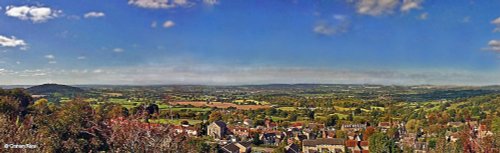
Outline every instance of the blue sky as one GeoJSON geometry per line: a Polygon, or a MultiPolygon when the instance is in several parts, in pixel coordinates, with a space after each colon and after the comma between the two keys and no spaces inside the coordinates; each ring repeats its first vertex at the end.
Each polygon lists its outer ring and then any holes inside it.
{"type": "Polygon", "coordinates": [[[307,83],[359,83],[382,84],[437,84],[480,85],[499,84],[500,22],[500,2],[493,0],[317,0],[133,0],[112,1],[92,0],[55,1],[43,0],[2,0],[0,8],[0,84],[37,84],[44,83],[87,84],[224,84],[307,83]]]}

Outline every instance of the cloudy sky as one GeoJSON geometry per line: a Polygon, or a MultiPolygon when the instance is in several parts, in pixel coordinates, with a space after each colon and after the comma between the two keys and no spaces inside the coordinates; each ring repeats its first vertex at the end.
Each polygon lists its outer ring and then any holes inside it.
{"type": "Polygon", "coordinates": [[[478,85],[500,84],[500,1],[496,0],[284,0],[117,0],[110,1],[88,0],[55,1],[51,0],[1,0],[0,9],[0,85],[20,84],[25,85],[47,83],[82,84],[214,84],[218,85],[241,84],[290,83],[358,83],[411,85],[415,84],[478,85]]]}

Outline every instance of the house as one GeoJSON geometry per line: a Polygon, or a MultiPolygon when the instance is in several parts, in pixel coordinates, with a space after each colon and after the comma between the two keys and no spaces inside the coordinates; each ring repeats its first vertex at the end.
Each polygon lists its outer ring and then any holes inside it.
{"type": "Polygon", "coordinates": [[[342,124],[341,130],[349,132],[364,131],[362,130],[366,129],[367,125],[365,124],[344,124],[343,126],[342,124]]]}
{"type": "Polygon", "coordinates": [[[428,152],[429,148],[428,149],[428,144],[425,142],[415,142],[413,148],[414,148],[414,152],[417,153],[424,153],[428,152]]]}
{"type": "Polygon", "coordinates": [[[363,152],[369,151],[369,141],[361,141],[359,144],[359,145],[361,148],[363,152]]]}
{"type": "Polygon", "coordinates": [[[330,130],[326,131],[323,131],[323,135],[322,133],[323,138],[335,138],[336,133],[334,132],[336,131],[330,130]]]}
{"type": "Polygon", "coordinates": [[[300,148],[297,144],[293,143],[285,147],[285,153],[300,153],[300,148]]]}
{"type": "Polygon", "coordinates": [[[174,126],[176,125],[172,126],[172,128],[175,132],[177,134],[182,134],[184,133],[188,135],[189,136],[198,136],[198,131],[195,127],[189,126],[174,126]]]}
{"type": "Polygon", "coordinates": [[[314,123],[309,123],[307,128],[311,130],[324,130],[325,129],[325,125],[324,124],[314,123]]]}
{"type": "Polygon", "coordinates": [[[322,139],[308,140],[304,140],[302,143],[302,148],[304,153],[323,152],[342,153],[346,151],[345,148],[344,139],[336,138],[320,138],[322,139]]]}
{"type": "Polygon", "coordinates": [[[224,146],[222,146],[220,150],[224,153],[250,153],[251,151],[251,143],[247,142],[236,142],[234,143],[230,143],[224,146]]]}
{"type": "Polygon", "coordinates": [[[253,121],[250,119],[244,119],[243,124],[249,127],[252,127],[253,125],[253,121]]]}
{"type": "Polygon", "coordinates": [[[348,140],[346,142],[346,148],[351,152],[353,153],[358,152],[360,153],[369,152],[369,142],[367,141],[348,140]]]}
{"type": "Polygon", "coordinates": [[[290,127],[297,128],[298,129],[302,129],[303,127],[303,123],[299,122],[297,122],[290,124],[289,128],[290,127]]]}
{"type": "Polygon", "coordinates": [[[302,141],[308,138],[307,137],[307,136],[302,134],[297,134],[299,135],[295,135],[294,139],[297,141],[303,142],[302,141]]]}
{"type": "Polygon", "coordinates": [[[276,123],[269,119],[266,119],[265,121],[265,125],[267,129],[269,129],[276,130],[278,126],[277,123],[276,123]]]}
{"type": "Polygon", "coordinates": [[[225,137],[227,133],[227,127],[225,123],[221,121],[216,121],[207,126],[207,134],[212,137],[216,139],[221,139],[225,137]]]}
{"type": "Polygon", "coordinates": [[[488,136],[492,136],[493,134],[493,132],[489,131],[486,125],[482,124],[479,126],[478,134],[478,138],[482,138],[481,139],[486,137],[488,136]]]}
{"type": "Polygon", "coordinates": [[[250,137],[250,129],[248,128],[236,126],[234,127],[228,127],[228,128],[232,133],[233,134],[238,137],[242,139],[246,139],[246,138],[250,137]]]}
{"type": "Polygon", "coordinates": [[[352,140],[361,141],[363,139],[363,135],[361,134],[356,133],[358,132],[352,132],[348,133],[348,139],[352,140]]]}
{"type": "Polygon", "coordinates": [[[185,131],[188,135],[193,136],[198,136],[198,130],[194,127],[190,127],[192,126],[188,127],[185,127],[185,131]]]}
{"type": "Polygon", "coordinates": [[[315,132],[311,130],[307,130],[307,129],[303,131],[304,135],[308,138],[306,139],[316,139],[318,134],[315,132]]]}
{"type": "Polygon", "coordinates": [[[302,134],[302,130],[298,128],[292,127],[291,127],[287,129],[287,133],[289,134],[286,134],[290,136],[293,135],[302,134]]]}
{"type": "Polygon", "coordinates": [[[263,144],[270,145],[275,145],[277,146],[280,142],[283,137],[283,135],[279,132],[263,132],[265,133],[261,134],[259,139],[263,141],[265,143],[263,144]]]}
{"type": "Polygon", "coordinates": [[[453,133],[452,133],[447,136],[446,135],[446,140],[449,142],[454,142],[458,141],[459,137],[460,139],[460,134],[457,132],[453,133]]]}
{"type": "Polygon", "coordinates": [[[354,152],[355,150],[359,150],[359,148],[357,146],[357,141],[353,140],[348,140],[344,143],[346,143],[346,147],[349,151],[350,149],[350,152],[354,152]]]}
{"type": "Polygon", "coordinates": [[[378,127],[379,128],[380,128],[382,132],[385,132],[383,133],[387,132],[387,130],[391,128],[391,123],[389,122],[379,122],[378,127]]]}

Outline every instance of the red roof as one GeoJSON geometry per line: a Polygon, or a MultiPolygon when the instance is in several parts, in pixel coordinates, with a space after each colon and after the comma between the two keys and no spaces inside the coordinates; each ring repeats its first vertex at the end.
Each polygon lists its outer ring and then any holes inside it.
{"type": "Polygon", "coordinates": [[[486,125],[482,124],[481,126],[480,124],[479,130],[483,131],[487,131],[487,129],[486,125]]]}
{"type": "Polygon", "coordinates": [[[346,147],[356,147],[357,145],[357,141],[353,140],[347,140],[346,143],[346,147]]]}
{"type": "Polygon", "coordinates": [[[360,145],[363,146],[369,146],[369,142],[367,141],[361,141],[360,145]]]}
{"type": "Polygon", "coordinates": [[[388,122],[381,122],[380,121],[379,126],[390,126],[390,123],[388,122]]]}
{"type": "Polygon", "coordinates": [[[292,123],[291,126],[294,127],[303,126],[303,123],[299,122],[294,122],[296,123],[292,123]]]}

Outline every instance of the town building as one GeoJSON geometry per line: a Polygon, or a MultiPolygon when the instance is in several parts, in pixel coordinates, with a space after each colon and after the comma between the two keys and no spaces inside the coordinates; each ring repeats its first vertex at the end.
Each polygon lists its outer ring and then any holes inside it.
{"type": "Polygon", "coordinates": [[[233,143],[230,143],[226,145],[221,147],[221,151],[224,153],[250,153],[251,151],[251,143],[247,142],[237,142],[233,143]]]}
{"type": "Polygon", "coordinates": [[[207,134],[212,137],[216,139],[221,139],[225,137],[227,133],[227,127],[225,123],[221,121],[216,121],[212,123],[207,127],[207,134]]]}
{"type": "Polygon", "coordinates": [[[341,126],[341,130],[349,132],[364,131],[362,130],[366,129],[367,125],[365,124],[345,124],[341,126]]]}
{"type": "Polygon", "coordinates": [[[322,139],[308,140],[304,140],[302,143],[302,148],[304,153],[309,153],[324,152],[339,153],[343,153],[346,151],[345,148],[344,139],[336,138],[320,138],[322,139]]]}

